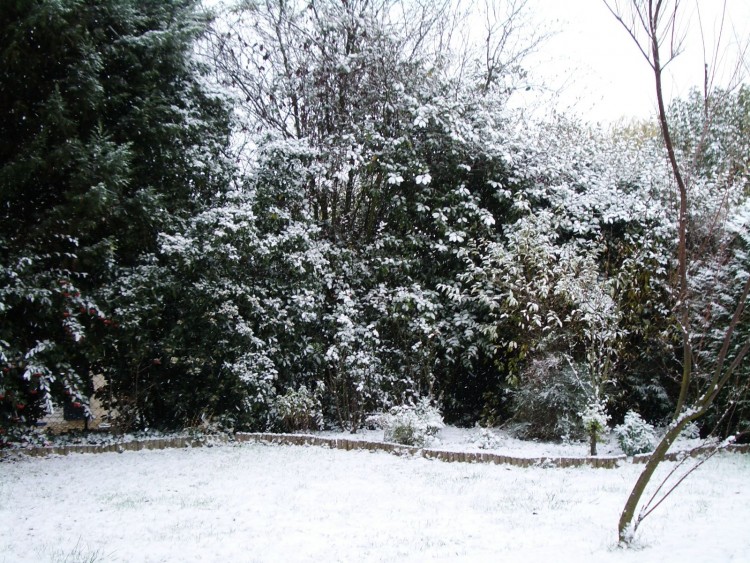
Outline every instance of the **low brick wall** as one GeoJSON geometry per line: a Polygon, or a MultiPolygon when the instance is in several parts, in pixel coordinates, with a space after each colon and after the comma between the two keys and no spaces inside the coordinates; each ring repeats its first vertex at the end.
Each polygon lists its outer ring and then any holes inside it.
{"type": "MultiPolygon", "coordinates": [[[[8,454],[20,453],[32,456],[63,455],[74,453],[99,453],[211,446],[217,443],[226,443],[233,439],[239,442],[251,442],[284,445],[300,445],[326,447],[335,449],[348,450],[382,451],[398,455],[405,455],[448,462],[473,463],[488,463],[524,467],[534,466],[555,468],[575,467],[614,468],[620,463],[630,459],[635,463],[645,463],[649,457],[648,453],[630,458],[624,455],[600,457],[564,457],[548,456],[533,458],[521,458],[487,452],[457,452],[435,449],[406,446],[392,443],[325,437],[301,434],[253,433],[236,433],[233,438],[225,436],[197,437],[175,437],[159,439],[132,441],[118,444],[98,445],[75,445],[38,447],[21,450],[9,450],[8,454]]],[[[733,445],[722,449],[726,451],[740,453],[750,453],[750,445],[733,445]]],[[[672,461],[682,459],[686,452],[668,453],[666,459],[672,461]]],[[[688,453],[695,456],[708,452],[711,448],[700,448],[688,453]]]]}
{"type": "Polygon", "coordinates": [[[275,444],[325,446],[336,449],[351,450],[383,451],[399,455],[407,455],[449,462],[478,463],[489,463],[525,467],[537,466],[546,467],[575,467],[588,466],[598,468],[615,468],[619,462],[627,460],[625,455],[617,456],[572,458],[549,456],[534,458],[521,458],[487,452],[457,452],[434,449],[413,447],[390,443],[322,437],[310,435],[261,433],[237,433],[235,436],[238,441],[249,441],[275,444]]]}
{"type": "Polygon", "coordinates": [[[227,437],[196,438],[180,437],[170,437],[161,439],[139,440],[114,444],[100,445],[71,444],[73,445],[39,447],[17,450],[11,450],[7,453],[23,453],[27,455],[40,457],[50,455],[66,455],[76,453],[108,453],[116,452],[121,453],[125,451],[156,450],[175,448],[202,447],[218,442],[222,443],[230,441],[227,437]]]}
{"type": "MultiPolygon", "coordinates": [[[[708,453],[714,450],[714,448],[709,446],[704,447],[700,447],[689,451],[673,452],[666,453],[664,459],[667,461],[679,461],[685,458],[686,456],[695,457],[708,453]]],[[[743,444],[739,445],[728,445],[720,449],[724,451],[736,453],[750,453],[750,444],[743,444]]],[[[640,454],[632,457],[633,463],[645,464],[650,457],[650,454],[640,454]]]]}

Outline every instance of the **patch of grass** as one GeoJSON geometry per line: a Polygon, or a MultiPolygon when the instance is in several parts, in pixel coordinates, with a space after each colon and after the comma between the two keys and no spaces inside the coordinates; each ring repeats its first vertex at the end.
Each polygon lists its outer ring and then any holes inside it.
{"type": "Polygon", "coordinates": [[[74,547],[69,550],[52,546],[48,544],[43,544],[39,550],[40,554],[46,555],[51,563],[104,563],[110,561],[114,552],[105,553],[100,549],[91,549],[79,537],[74,547]]]}
{"type": "Polygon", "coordinates": [[[175,492],[172,494],[163,494],[155,496],[138,493],[133,494],[123,493],[117,493],[100,495],[99,499],[105,504],[110,506],[116,510],[140,510],[150,505],[171,505],[177,508],[184,509],[188,508],[209,509],[218,508],[218,503],[216,499],[194,492],[182,494],[175,492]]]}

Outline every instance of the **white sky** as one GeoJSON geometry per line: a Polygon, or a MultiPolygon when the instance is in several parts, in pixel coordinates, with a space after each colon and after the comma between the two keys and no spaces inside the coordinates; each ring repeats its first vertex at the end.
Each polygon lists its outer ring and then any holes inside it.
{"type": "MultiPolygon", "coordinates": [[[[555,102],[546,97],[547,104],[556,104],[558,109],[572,109],[593,121],[614,121],[622,117],[647,117],[655,112],[655,96],[651,69],[630,37],[607,9],[603,0],[528,0],[535,19],[560,31],[546,42],[530,62],[530,68],[555,90],[563,88],[555,102]]],[[[683,22],[688,32],[684,53],[667,67],[665,87],[667,96],[684,95],[693,86],[700,86],[703,81],[703,51],[697,14],[699,8],[707,45],[714,45],[718,28],[723,0],[683,0],[685,12],[690,18],[683,22]]],[[[730,58],[737,50],[738,43],[746,43],[750,37],[750,0],[728,0],[722,43],[723,68],[731,67],[730,58]]],[[[716,80],[716,85],[727,84],[726,76],[716,80]]],[[[622,5],[630,4],[628,0],[621,0],[622,5]]]]}
{"type": "MultiPolygon", "coordinates": [[[[603,0],[528,0],[531,20],[558,33],[545,41],[538,51],[527,60],[527,67],[531,72],[531,79],[543,83],[545,88],[533,87],[531,91],[515,96],[516,105],[574,112],[591,121],[613,122],[623,118],[647,118],[656,112],[653,77],[649,66],[628,34],[607,9],[603,0]]],[[[697,15],[699,11],[707,44],[711,48],[716,43],[724,0],[682,0],[681,9],[685,17],[682,23],[687,35],[683,53],[667,67],[664,77],[667,102],[673,96],[685,96],[692,86],[702,86],[704,61],[703,46],[697,15]]],[[[738,53],[740,44],[750,45],[750,0],[727,0],[719,63],[716,67],[726,69],[736,66],[730,59],[738,53]]],[[[715,80],[715,86],[726,86],[729,81],[726,72],[715,80]]],[[[214,6],[223,0],[203,0],[205,5],[214,6]]],[[[750,63],[744,66],[745,76],[750,75],[750,63]]],[[[631,0],[620,0],[620,4],[627,7],[631,0]]],[[[709,52],[708,62],[716,58],[709,52]]]]}

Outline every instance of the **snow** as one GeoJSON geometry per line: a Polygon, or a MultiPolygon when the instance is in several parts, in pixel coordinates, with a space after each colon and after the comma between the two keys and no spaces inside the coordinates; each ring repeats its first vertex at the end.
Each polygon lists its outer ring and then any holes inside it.
{"type": "MultiPolygon", "coordinates": [[[[176,561],[535,561],[688,561],[692,562],[742,560],[750,553],[750,536],[745,525],[750,517],[750,455],[720,454],[698,469],[639,529],[635,547],[627,550],[616,547],[616,525],[623,503],[642,466],[625,462],[615,469],[518,467],[444,462],[377,452],[332,450],[320,447],[278,446],[250,443],[199,448],[27,458],[0,465],[0,563],[62,561],[151,562],[176,561]]],[[[445,447],[458,447],[471,431],[446,428],[443,437],[445,447]]],[[[519,455],[531,457],[544,447],[538,444],[526,450],[519,443],[519,455]]],[[[659,471],[665,472],[673,465],[666,462],[659,471]]],[[[503,452],[512,442],[503,438],[503,452]]]]}
{"type": "MultiPolygon", "coordinates": [[[[496,439],[497,447],[482,447],[481,428],[462,428],[448,425],[443,428],[435,439],[426,446],[431,449],[455,452],[489,452],[516,458],[526,459],[552,457],[571,458],[588,457],[590,449],[588,438],[578,441],[551,442],[520,439],[514,436],[512,432],[496,429],[487,429],[496,439]]],[[[332,431],[323,431],[316,434],[323,437],[344,438],[348,440],[374,441],[383,441],[384,433],[383,429],[364,429],[355,434],[332,431]]],[[[601,435],[597,450],[600,457],[615,457],[625,455],[618,442],[616,432],[608,431],[601,435]]],[[[714,441],[682,436],[667,450],[671,452],[686,452],[696,448],[709,447],[714,441]]],[[[657,442],[663,433],[663,428],[657,437],[657,442]]]]}
{"type": "MultiPolygon", "coordinates": [[[[446,426],[439,434],[435,440],[427,446],[431,449],[456,452],[489,452],[519,458],[564,457],[587,457],[590,447],[588,441],[576,442],[562,442],[558,443],[530,440],[524,440],[513,437],[510,433],[494,429],[489,431],[497,437],[497,447],[489,448],[480,447],[480,432],[478,428],[461,428],[453,426],[446,426]]],[[[383,430],[361,430],[354,434],[334,432],[320,432],[319,436],[345,438],[349,440],[382,441],[384,434],[383,430]]],[[[610,434],[603,439],[598,448],[600,456],[618,456],[623,454],[616,440],[614,434],[610,434]]]]}

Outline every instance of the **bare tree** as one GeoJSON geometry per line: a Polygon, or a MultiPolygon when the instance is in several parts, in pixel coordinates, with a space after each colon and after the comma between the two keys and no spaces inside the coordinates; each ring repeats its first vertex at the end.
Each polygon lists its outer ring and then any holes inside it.
{"type": "MultiPolygon", "coordinates": [[[[688,424],[704,415],[712,405],[719,394],[728,384],[750,350],[750,340],[737,344],[734,337],[743,315],[750,288],[750,278],[744,285],[730,321],[725,328],[723,340],[712,369],[705,378],[694,377],[695,354],[691,324],[691,300],[688,276],[691,259],[688,248],[690,200],[687,180],[676,154],[665,105],[662,80],[665,67],[681,53],[685,35],[683,18],[685,10],[680,0],[603,0],[606,6],[628,33],[651,68],[654,76],[660,130],[679,196],[677,267],[677,319],[682,337],[682,370],[679,395],[673,421],[650,457],[632,490],[619,520],[618,533],[621,542],[628,543],[642,520],[649,515],[674,488],[660,485],[652,498],[636,513],[645,490],[669,448],[688,424]],[[690,391],[697,383],[699,390],[694,398],[690,399],[690,391]]],[[[705,64],[704,89],[707,109],[713,76],[705,64]]]]}
{"type": "MultiPolygon", "coordinates": [[[[534,29],[526,33],[527,0],[486,0],[484,5],[486,30],[481,43],[468,41],[469,26],[477,23],[470,4],[464,0],[244,0],[218,18],[206,54],[222,83],[239,94],[238,112],[249,140],[258,139],[260,134],[302,143],[315,152],[319,171],[304,187],[313,216],[332,240],[367,240],[385,216],[395,188],[384,175],[361,174],[366,167],[359,159],[359,147],[370,142],[387,146],[404,135],[414,118],[409,118],[409,100],[427,100],[430,96],[448,99],[485,94],[510,74],[518,74],[523,59],[544,37],[534,29]]],[[[383,163],[370,157],[372,170],[383,163]]]]}

